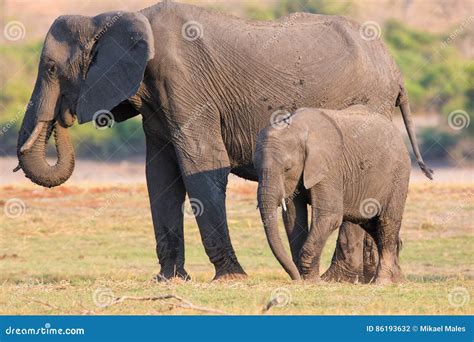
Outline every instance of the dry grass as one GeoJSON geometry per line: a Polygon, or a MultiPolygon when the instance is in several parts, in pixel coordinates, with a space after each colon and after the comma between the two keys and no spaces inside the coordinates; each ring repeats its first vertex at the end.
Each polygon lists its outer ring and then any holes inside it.
{"type": "MultiPolygon", "coordinates": [[[[473,314],[472,294],[474,286],[473,259],[473,185],[413,185],[410,190],[402,231],[404,246],[402,253],[402,267],[407,278],[403,284],[384,287],[366,285],[291,283],[269,250],[256,208],[255,183],[234,181],[229,185],[228,199],[229,224],[234,245],[240,260],[249,275],[246,281],[227,283],[209,283],[214,271],[204,252],[194,218],[186,217],[185,228],[187,268],[194,281],[157,284],[150,280],[158,270],[154,252],[154,241],[146,190],[143,185],[102,186],[86,185],[64,186],[52,190],[29,186],[5,186],[0,188],[0,201],[5,210],[0,215],[0,314],[207,314],[216,310],[231,314],[260,314],[277,291],[284,300],[269,310],[266,314],[473,314]],[[26,205],[23,214],[15,218],[5,215],[14,198],[19,199],[26,205]],[[113,305],[119,296],[142,298],[138,300],[123,300],[113,305]],[[174,295],[161,299],[150,300],[163,295],[174,295]]],[[[334,235],[324,252],[324,266],[328,265],[334,244],[334,235]]]]}

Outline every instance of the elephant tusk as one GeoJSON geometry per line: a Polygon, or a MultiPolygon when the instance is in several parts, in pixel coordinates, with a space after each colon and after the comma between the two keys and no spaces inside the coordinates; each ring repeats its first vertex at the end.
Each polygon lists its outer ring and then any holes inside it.
{"type": "Polygon", "coordinates": [[[31,149],[31,148],[34,144],[38,138],[43,129],[44,126],[46,122],[41,121],[36,124],[36,125],[33,131],[28,139],[20,149],[20,153],[23,153],[31,149]]]}
{"type": "Polygon", "coordinates": [[[13,171],[14,173],[20,170],[21,170],[21,166],[19,165],[13,169],[13,171]]]}
{"type": "Polygon", "coordinates": [[[285,199],[282,199],[281,204],[282,202],[282,207],[284,211],[288,211],[287,210],[285,199]]]}

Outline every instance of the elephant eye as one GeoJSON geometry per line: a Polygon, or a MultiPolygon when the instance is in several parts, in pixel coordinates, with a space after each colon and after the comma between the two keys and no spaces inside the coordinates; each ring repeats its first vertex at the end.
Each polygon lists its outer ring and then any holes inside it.
{"type": "Polygon", "coordinates": [[[48,66],[48,72],[50,75],[54,75],[56,73],[57,69],[56,65],[54,64],[52,64],[48,66]]]}

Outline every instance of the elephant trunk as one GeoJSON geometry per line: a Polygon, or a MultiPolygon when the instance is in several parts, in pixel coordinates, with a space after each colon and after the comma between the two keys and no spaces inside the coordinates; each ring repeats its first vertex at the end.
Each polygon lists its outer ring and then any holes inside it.
{"type": "Polygon", "coordinates": [[[273,253],[281,265],[290,276],[292,280],[297,280],[301,279],[299,271],[293,261],[286,252],[279,233],[278,228],[277,208],[280,201],[270,194],[276,191],[267,191],[269,190],[266,185],[260,184],[258,191],[258,204],[266,235],[268,242],[273,253]]]}
{"type": "Polygon", "coordinates": [[[22,125],[19,136],[17,151],[19,162],[19,166],[24,172],[27,178],[31,179],[36,184],[49,188],[61,185],[69,179],[73,172],[75,163],[74,150],[70,140],[69,134],[66,129],[57,122],[53,121],[40,121],[33,126],[34,119],[27,114],[22,125]],[[57,162],[54,166],[49,165],[46,159],[46,147],[51,134],[54,134],[57,157],[57,162]]]}

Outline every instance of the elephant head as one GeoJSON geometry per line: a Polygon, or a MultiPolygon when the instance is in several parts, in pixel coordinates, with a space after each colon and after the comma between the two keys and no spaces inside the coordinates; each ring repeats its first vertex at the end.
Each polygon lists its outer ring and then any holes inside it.
{"type": "Polygon", "coordinates": [[[127,100],[136,94],[142,81],[147,63],[154,56],[152,31],[147,18],[140,13],[110,12],[93,17],[75,16],[62,16],[55,20],[46,36],[40,59],[36,83],[27,108],[19,134],[17,151],[19,166],[34,183],[47,187],[57,186],[68,180],[74,170],[74,150],[67,130],[73,123],[76,117],[80,124],[99,119],[98,115],[105,113],[116,114],[115,121],[121,121],[138,113],[127,100]],[[45,154],[46,146],[51,135],[54,135],[58,160],[54,167],[47,163],[45,154]]]}

